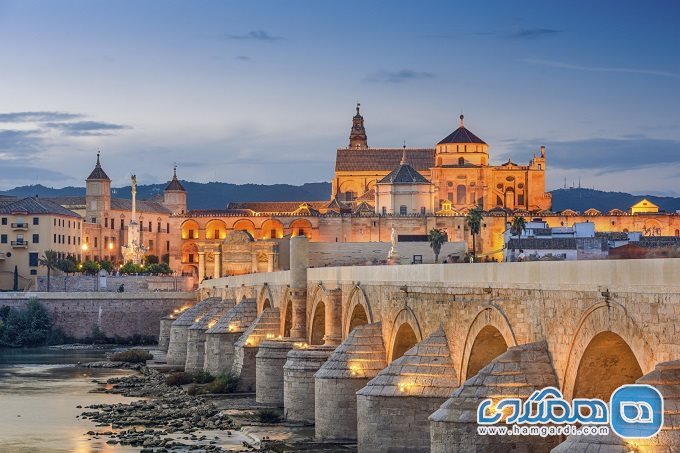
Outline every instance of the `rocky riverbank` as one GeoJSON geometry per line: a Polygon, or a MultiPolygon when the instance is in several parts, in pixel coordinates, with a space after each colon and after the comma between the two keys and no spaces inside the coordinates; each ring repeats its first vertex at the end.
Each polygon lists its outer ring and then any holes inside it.
{"type": "MultiPolygon", "coordinates": [[[[119,394],[124,396],[146,398],[126,404],[102,404],[86,407],[87,411],[81,413],[81,418],[91,420],[98,427],[107,427],[100,431],[91,431],[86,434],[98,438],[104,436],[108,437],[107,443],[141,447],[143,452],[185,451],[190,450],[211,452],[234,451],[222,449],[219,435],[209,435],[204,432],[219,431],[222,436],[232,437],[232,430],[239,428],[230,417],[225,415],[211,402],[194,396],[190,396],[180,387],[166,385],[164,375],[152,369],[141,367],[142,374],[109,379],[106,386],[94,391],[119,394]]],[[[254,449],[247,441],[242,441],[240,451],[249,451],[254,449]]]]}

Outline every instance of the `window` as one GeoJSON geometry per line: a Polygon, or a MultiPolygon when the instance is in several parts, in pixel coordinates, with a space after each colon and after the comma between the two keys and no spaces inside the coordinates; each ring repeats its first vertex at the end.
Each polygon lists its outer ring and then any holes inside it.
{"type": "Polygon", "coordinates": [[[33,234],[32,237],[32,243],[37,244],[39,243],[39,234],[33,234]]]}
{"type": "Polygon", "coordinates": [[[154,244],[153,240],[149,240],[149,249],[153,249],[154,248],[154,244]]]}
{"type": "Polygon", "coordinates": [[[157,232],[160,233],[161,231],[161,222],[158,222],[157,225],[157,232]]]}
{"type": "Polygon", "coordinates": [[[387,209],[384,205],[382,208],[382,215],[386,215],[387,213],[387,209]]]}
{"type": "Polygon", "coordinates": [[[166,232],[169,233],[170,231],[169,223],[167,223],[166,226],[166,232]]]}
{"type": "Polygon", "coordinates": [[[298,236],[304,236],[305,234],[304,230],[303,228],[299,228],[298,232],[298,236]]]}
{"type": "Polygon", "coordinates": [[[39,217],[33,217],[33,221],[32,219],[33,225],[39,225],[39,217]]]}
{"type": "Polygon", "coordinates": [[[150,220],[148,223],[148,231],[151,232],[152,230],[152,223],[150,220]]]}
{"type": "Polygon", "coordinates": [[[3,225],[7,225],[8,221],[7,217],[2,217],[1,220],[1,224],[3,225]]]}
{"type": "Polygon", "coordinates": [[[97,248],[98,246],[98,238],[96,237],[94,237],[94,248],[97,248]]]}
{"type": "Polygon", "coordinates": [[[524,205],[524,196],[523,194],[519,194],[517,198],[517,203],[520,205],[524,205]]]}
{"type": "MultiPolygon", "coordinates": [[[[270,238],[276,238],[276,229],[271,229],[270,232],[270,238]]],[[[218,230],[215,232],[218,233],[218,230]]]]}
{"type": "Polygon", "coordinates": [[[196,238],[194,234],[194,230],[193,229],[189,229],[188,232],[188,237],[192,239],[195,239],[196,238]]]}
{"type": "Polygon", "coordinates": [[[81,239],[82,238],[78,237],[78,245],[80,245],[81,241],[81,239]]]}
{"type": "Polygon", "coordinates": [[[188,262],[190,263],[194,263],[194,254],[189,254],[188,257],[188,262]]]}
{"type": "Polygon", "coordinates": [[[123,230],[124,228],[124,219],[120,219],[120,229],[123,230]]]}
{"type": "Polygon", "coordinates": [[[55,233],[53,236],[53,243],[57,243],[57,236],[55,233]]]}
{"type": "Polygon", "coordinates": [[[97,223],[96,218],[97,217],[92,217],[91,219],[91,223],[97,223]]]}
{"type": "Polygon", "coordinates": [[[170,241],[166,241],[166,252],[169,252],[170,250],[170,241]]]}
{"type": "Polygon", "coordinates": [[[540,164],[538,164],[538,169],[539,171],[542,170],[542,165],[540,164]]]}
{"type": "Polygon", "coordinates": [[[115,219],[111,218],[110,225],[111,225],[111,229],[114,230],[115,226],[115,219]]]}
{"type": "Polygon", "coordinates": [[[31,269],[30,271],[30,275],[37,275],[37,269],[31,269]]]}
{"type": "Polygon", "coordinates": [[[29,266],[32,267],[37,267],[39,264],[39,257],[38,259],[39,254],[36,252],[30,252],[29,255],[29,266]]]}
{"type": "Polygon", "coordinates": [[[407,206],[405,205],[401,205],[400,208],[400,215],[407,215],[407,206]]]}
{"type": "Polygon", "coordinates": [[[57,224],[57,219],[55,219],[57,218],[53,219],[53,225],[56,226],[57,224]]]}
{"type": "Polygon", "coordinates": [[[103,219],[105,220],[105,226],[107,229],[109,225],[108,221],[108,218],[103,219]]]}
{"type": "Polygon", "coordinates": [[[420,211],[421,215],[425,215],[426,213],[426,207],[422,206],[420,209],[420,211]]]}
{"type": "Polygon", "coordinates": [[[5,244],[8,242],[8,236],[6,234],[2,234],[1,236],[0,234],[0,243],[5,244]]]}
{"type": "Polygon", "coordinates": [[[463,166],[465,162],[464,158],[462,157],[461,156],[458,160],[458,164],[461,166],[463,166]]]}

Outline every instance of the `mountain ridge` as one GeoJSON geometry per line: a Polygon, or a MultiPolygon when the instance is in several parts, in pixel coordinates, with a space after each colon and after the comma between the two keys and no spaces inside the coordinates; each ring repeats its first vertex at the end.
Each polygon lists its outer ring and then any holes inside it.
{"type": "MultiPolygon", "coordinates": [[[[188,209],[224,209],[229,202],[264,201],[315,201],[330,200],[331,184],[327,182],[306,183],[299,186],[287,184],[235,184],[220,182],[199,183],[187,181],[181,181],[187,192],[188,209]]],[[[604,213],[616,208],[626,211],[634,204],[644,198],[659,206],[660,210],[668,212],[680,211],[680,198],[649,195],[638,195],[622,192],[610,192],[581,188],[566,188],[551,191],[553,199],[553,211],[557,212],[568,208],[581,212],[592,207],[604,213]]],[[[33,196],[48,197],[85,196],[85,188],[71,186],[60,188],[51,188],[38,184],[36,185],[21,186],[8,190],[0,191],[0,195],[23,197],[33,196]]],[[[138,185],[138,195],[140,199],[147,199],[162,194],[166,184],[138,185]]],[[[127,198],[131,196],[131,186],[112,188],[113,196],[127,198]]]]}

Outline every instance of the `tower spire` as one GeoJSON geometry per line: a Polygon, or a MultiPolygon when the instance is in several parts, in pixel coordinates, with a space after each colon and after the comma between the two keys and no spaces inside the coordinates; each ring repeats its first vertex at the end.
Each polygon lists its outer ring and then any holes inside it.
{"type": "Polygon", "coordinates": [[[350,134],[349,148],[356,149],[364,149],[368,148],[366,131],[364,125],[364,121],[363,117],[360,113],[360,103],[357,103],[356,108],[356,114],[353,118],[352,126],[350,134]]]}
{"type": "Polygon", "coordinates": [[[404,140],[402,156],[401,160],[400,165],[406,165],[407,162],[406,157],[406,141],[404,140]]]}
{"type": "Polygon", "coordinates": [[[462,113],[459,118],[460,118],[460,127],[463,128],[464,126],[464,116],[462,113]]]}

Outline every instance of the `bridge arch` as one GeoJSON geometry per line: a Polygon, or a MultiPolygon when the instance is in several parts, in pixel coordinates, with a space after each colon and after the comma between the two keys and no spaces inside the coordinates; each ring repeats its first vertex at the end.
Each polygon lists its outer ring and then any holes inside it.
{"type": "Polygon", "coordinates": [[[346,339],[350,332],[356,327],[360,325],[373,323],[373,315],[366,296],[363,290],[359,285],[355,285],[352,289],[348,298],[348,302],[343,324],[343,339],[346,339]]]}
{"type": "Polygon", "coordinates": [[[408,350],[422,340],[422,332],[417,318],[410,307],[406,306],[402,308],[393,321],[388,344],[390,349],[387,352],[387,362],[388,364],[402,356],[408,350]]]}
{"type": "Polygon", "coordinates": [[[517,345],[515,334],[506,316],[498,306],[488,305],[478,311],[468,329],[464,345],[461,365],[459,371],[461,383],[473,376],[496,357],[504,352],[509,347],[517,345]]]}
{"type": "Polygon", "coordinates": [[[314,289],[312,295],[312,300],[311,309],[308,326],[309,326],[308,339],[309,344],[316,345],[321,345],[324,343],[325,329],[325,301],[326,291],[322,284],[318,284],[314,289]]]}
{"type": "Polygon", "coordinates": [[[257,313],[260,314],[266,308],[271,308],[275,307],[274,299],[271,293],[271,291],[268,285],[264,285],[258,293],[257,301],[257,313]]]}
{"type": "Polygon", "coordinates": [[[290,292],[290,288],[287,288],[284,294],[282,301],[281,321],[280,334],[283,337],[290,337],[290,332],[292,328],[292,301],[290,292]]]}
{"type": "Polygon", "coordinates": [[[567,399],[587,394],[611,394],[610,387],[616,384],[612,379],[618,379],[614,374],[619,374],[620,384],[632,383],[643,374],[650,372],[654,367],[656,361],[652,349],[645,339],[648,335],[637,325],[620,303],[613,301],[601,301],[588,308],[582,315],[570,345],[564,373],[562,391],[567,399]],[[598,379],[597,386],[587,385],[587,379],[598,379]]]}

